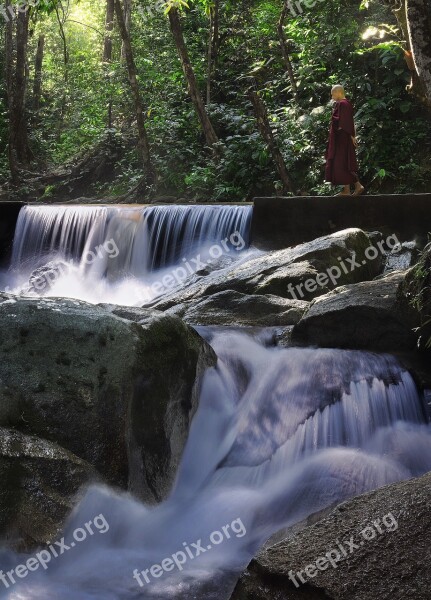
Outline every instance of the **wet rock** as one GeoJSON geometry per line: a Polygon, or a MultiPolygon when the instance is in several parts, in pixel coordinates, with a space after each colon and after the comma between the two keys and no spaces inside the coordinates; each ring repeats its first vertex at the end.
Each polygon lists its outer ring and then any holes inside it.
{"type": "Polygon", "coordinates": [[[419,314],[407,298],[405,282],[408,272],[395,272],[381,279],[339,287],[329,293],[314,300],[307,311],[292,331],[292,339],[295,344],[343,348],[366,349],[388,352],[414,350],[417,342],[417,335],[414,330],[419,324],[419,314]]]}
{"type": "Polygon", "coordinates": [[[41,545],[53,540],[59,532],[60,525],[71,509],[81,487],[89,481],[97,480],[97,474],[92,466],[56,444],[6,428],[0,427],[0,476],[1,480],[0,503],[0,536],[8,540],[8,545],[22,550],[30,546],[41,545]]]}
{"type": "Polygon", "coordinates": [[[381,252],[371,260],[367,258],[366,251],[372,245],[369,237],[360,229],[347,229],[295,247],[252,256],[238,265],[218,270],[203,276],[193,276],[183,289],[171,291],[151,305],[160,310],[166,310],[176,305],[210,296],[222,291],[231,290],[244,294],[257,295],[276,295],[287,299],[307,301],[328,291],[341,284],[347,284],[371,279],[380,273],[382,266],[382,256],[381,252]]]}
{"type": "Polygon", "coordinates": [[[147,502],[159,501],[167,494],[172,484],[188,431],[191,418],[197,406],[200,375],[205,368],[216,361],[213,351],[196,332],[177,318],[156,311],[119,309],[122,318],[104,308],[73,300],[16,298],[2,294],[0,302],[0,425],[58,444],[95,468],[102,478],[110,484],[126,488],[147,502]]]}
{"type": "Polygon", "coordinates": [[[431,587],[431,572],[429,568],[431,540],[431,506],[429,502],[431,491],[431,472],[422,477],[387,486],[376,491],[357,497],[338,506],[331,514],[312,526],[304,528],[294,536],[261,551],[240,579],[231,600],[338,600],[428,600],[431,587]],[[333,564],[327,559],[328,551],[333,558],[333,564]],[[301,572],[302,582],[297,572],[301,572]]]}
{"type": "Polygon", "coordinates": [[[28,288],[26,291],[32,294],[43,295],[51,290],[54,284],[62,277],[66,275],[70,272],[70,266],[68,263],[61,261],[49,261],[47,264],[37,268],[30,275],[28,288]]]}
{"type": "Polygon", "coordinates": [[[308,306],[307,302],[295,300],[289,300],[273,295],[246,295],[229,289],[196,302],[190,301],[182,305],[177,306],[167,311],[168,314],[175,314],[179,316],[185,321],[194,325],[220,325],[243,326],[289,326],[298,322],[308,306]]]}

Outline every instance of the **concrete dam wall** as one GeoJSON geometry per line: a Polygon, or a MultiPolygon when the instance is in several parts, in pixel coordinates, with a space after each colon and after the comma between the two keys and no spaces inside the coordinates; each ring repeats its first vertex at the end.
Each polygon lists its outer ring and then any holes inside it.
{"type": "Polygon", "coordinates": [[[281,197],[255,198],[251,234],[252,244],[262,249],[278,249],[302,243],[346,228],[355,227],[369,231],[378,230],[390,234],[396,234],[401,241],[416,239],[423,244],[427,242],[427,236],[431,231],[431,193],[429,194],[416,194],[336,197],[281,197]]]}

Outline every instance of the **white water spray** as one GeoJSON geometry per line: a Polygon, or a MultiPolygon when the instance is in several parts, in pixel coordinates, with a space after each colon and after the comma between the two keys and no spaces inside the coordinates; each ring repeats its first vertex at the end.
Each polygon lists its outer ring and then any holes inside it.
{"type": "MultiPolygon", "coordinates": [[[[272,534],[324,508],[366,491],[431,470],[431,433],[421,399],[409,374],[400,367],[394,358],[355,351],[265,348],[244,334],[232,333],[212,334],[211,342],[219,357],[218,368],[209,370],[204,377],[199,408],[195,416],[174,487],[168,499],[156,507],[146,507],[124,494],[117,494],[106,488],[93,487],[74,511],[64,531],[66,542],[75,529],[102,513],[110,526],[103,536],[92,536],[76,548],[52,562],[46,571],[34,573],[4,596],[9,600],[90,600],[175,599],[228,600],[239,575],[260,547],[272,534]],[[199,556],[179,561],[182,569],[153,570],[159,577],[151,577],[151,567],[164,564],[199,541],[199,556]],[[223,526],[239,521],[243,526],[238,536],[233,531],[218,544],[209,544],[213,532],[223,532],[223,526]]],[[[23,557],[9,556],[10,565],[22,561],[23,557]]]]}

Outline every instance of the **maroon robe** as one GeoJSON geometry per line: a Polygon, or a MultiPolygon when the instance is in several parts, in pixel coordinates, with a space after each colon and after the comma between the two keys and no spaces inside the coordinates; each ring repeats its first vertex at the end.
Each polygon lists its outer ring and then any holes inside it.
{"type": "Polygon", "coordinates": [[[358,166],[355,149],[351,136],[355,136],[355,129],[353,115],[353,107],[349,100],[345,98],[335,103],[332,115],[328,146],[327,145],[326,158],[325,180],[337,185],[347,185],[356,183],[358,180],[358,166]]]}

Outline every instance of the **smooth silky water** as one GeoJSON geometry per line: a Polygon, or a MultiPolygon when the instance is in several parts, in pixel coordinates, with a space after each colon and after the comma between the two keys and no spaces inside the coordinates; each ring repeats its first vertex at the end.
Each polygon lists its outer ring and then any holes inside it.
{"type": "Polygon", "coordinates": [[[6,281],[9,292],[29,294],[29,283],[37,270],[46,266],[47,273],[44,278],[47,284],[43,290],[44,296],[76,298],[94,303],[107,302],[130,306],[146,305],[165,291],[170,291],[181,285],[203,267],[209,267],[223,259],[238,262],[255,253],[248,251],[252,206],[223,206],[213,205],[181,206],[133,206],[26,206],[20,212],[16,228],[11,265],[6,281]],[[170,277],[168,287],[162,284],[164,276],[170,277]]]}
{"type": "MultiPolygon", "coordinates": [[[[46,571],[38,570],[2,595],[9,600],[86,600],[171,599],[228,600],[239,576],[256,552],[273,534],[325,508],[372,489],[431,471],[431,430],[423,402],[409,373],[391,356],[355,351],[269,347],[266,337],[223,328],[198,327],[198,331],[212,345],[219,359],[216,367],[207,370],[202,381],[200,400],[171,495],[157,507],[145,506],[128,495],[99,486],[92,486],[69,518],[62,535],[70,541],[74,530],[102,513],[109,525],[107,533],[94,535],[50,563],[46,571]],[[206,551],[175,569],[139,586],[133,575],[134,570],[143,571],[197,542],[206,551]],[[219,544],[209,542],[211,533],[233,523],[237,524],[219,544]]],[[[23,279],[48,258],[72,262],[78,270],[73,277],[88,282],[88,272],[79,265],[84,252],[123,232],[116,246],[129,254],[121,258],[121,268],[108,266],[91,273],[103,285],[129,286],[130,271],[139,282],[187,257],[201,252],[237,231],[246,243],[237,260],[247,260],[250,208],[223,207],[213,228],[204,224],[214,218],[208,207],[162,207],[155,209],[130,209],[133,218],[122,222],[122,208],[78,208],[33,209],[18,222],[12,266],[13,276],[23,279]],[[145,223],[147,210],[155,211],[150,221],[145,223]],[[175,252],[168,244],[170,236],[175,240],[175,252]]],[[[4,551],[1,562],[3,571],[25,561],[27,557],[4,551]]]]}

